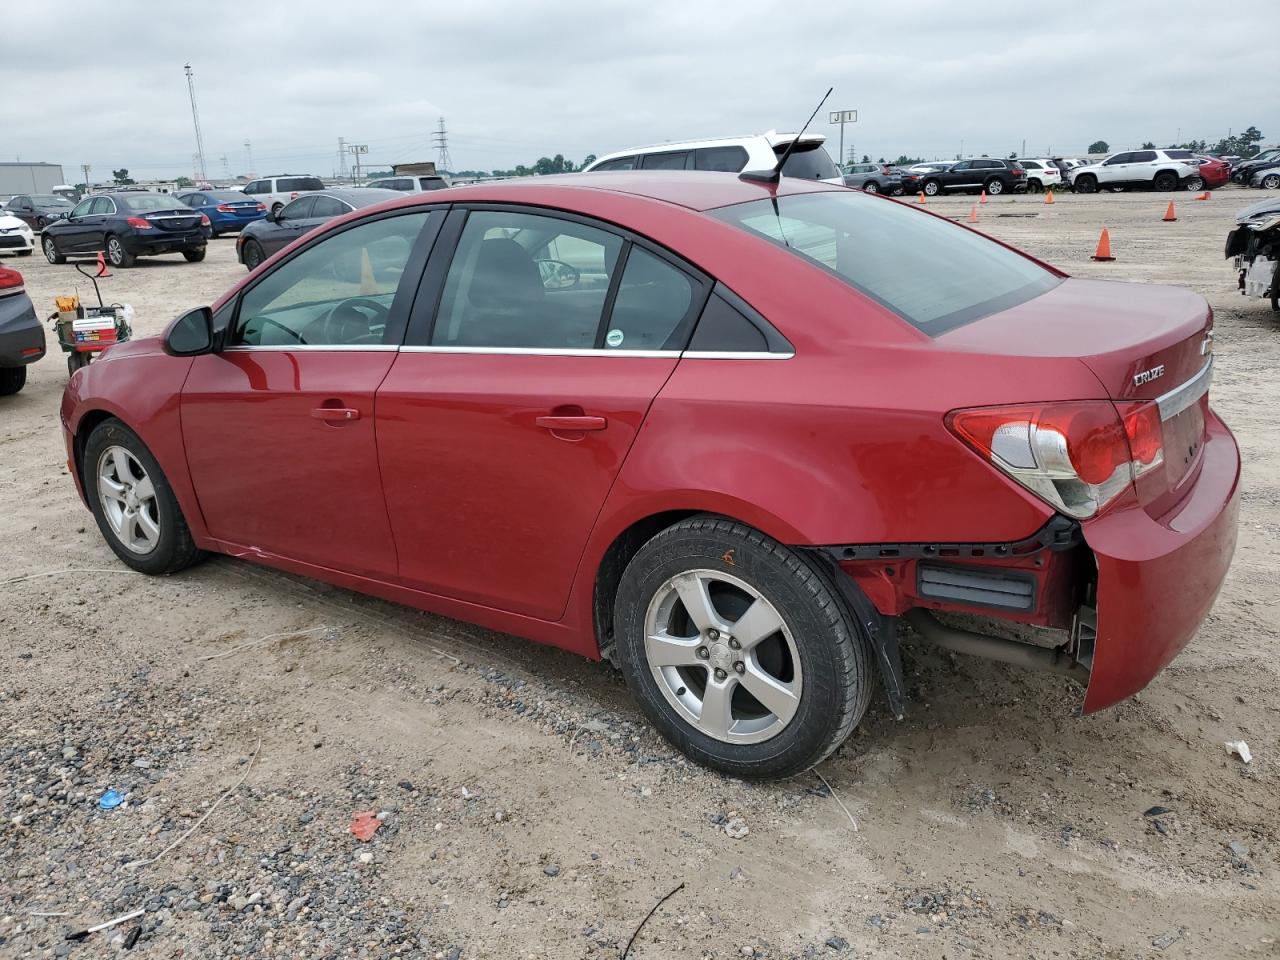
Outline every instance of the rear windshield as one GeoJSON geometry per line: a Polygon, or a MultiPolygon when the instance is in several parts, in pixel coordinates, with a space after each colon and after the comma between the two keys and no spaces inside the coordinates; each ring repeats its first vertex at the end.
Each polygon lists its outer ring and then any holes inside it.
{"type": "MultiPolygon", "coordinates": [[[[841,176],[837,168],[820,143],[806,143],[800,142],[791,154],[781,172],[784,176],[808,179],[835,179],[841,176]]],[[[787,144],[775,148],[775,153],[780,157],[785,152],[787,144]]]]}
{"type": "Polygon", "coordinates": [[[277,182],[279,191],[302,191],[313,190],[317,191],[325,189],[324,184],[318,178],[310,177],[290,177],[288,178],[280,178],[277,182]]]}
{"type": "Polygon", "coordinates": [[[1061,279],[1031,260],[965,228],[898,203],[843,190],[752,201],[710,211],[713,216],[761,236],[844,280],[851,286],[890,309],[923,332],[932,336],[1031,299],[1056,286],[1061,279]]]}
{"type": "Polygon", "coordinates": [[[32,195],[30,198],[35,205],[58,207],[70,207],[74,205],[70,201],[63,197],[54,195],[32,195]]]}
{"type": "Polygon", "coordinates": [[[171,195],[159,194],[147,194],[143,195],[132,195],[127,197],[116,197],[120,204],[133,212],[147,212],[177,210],[183,209],[186,205],[171,195]]]}

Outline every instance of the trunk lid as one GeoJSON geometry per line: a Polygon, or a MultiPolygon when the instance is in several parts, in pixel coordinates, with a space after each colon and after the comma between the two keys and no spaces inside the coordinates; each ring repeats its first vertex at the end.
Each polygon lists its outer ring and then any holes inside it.
{"type": "Polygon", "coordinates": [[[194,213],[188,208],[185,212],[176,208],[172,210],[144,214],[144,218],[161,230],[174,231],[187,231],[199,226],[201,221],[201,216],[198,212],[194,213]]]}
{"type": "MultiPolygon", "coordinates": [[[[1057,357],[1084,364],[1100,382],[1099,396],[1115,401],[1122,411],[1136,401],[1159,401],[1164,463],[1140,477],[1136,485],[1140,500],[1151,516],[1163,516],[1184,497],[1194,482],[1203,446],[1212,355],[1212,312],[1203,298],[1183,288],[1069,278],[1043,295],[939,336],[938,344],[949,349],[1030,357],[1057,357]]],[[[1057,399],[1046,396],[1009,399],[1032,401],[1057,399]]]]}

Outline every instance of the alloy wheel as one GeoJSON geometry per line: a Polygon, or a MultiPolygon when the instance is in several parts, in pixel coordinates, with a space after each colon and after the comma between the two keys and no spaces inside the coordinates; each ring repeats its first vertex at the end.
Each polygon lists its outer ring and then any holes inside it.
{"type": "Polygon", "coordinates": [[[108,241],[107,248],[108,258],[113,266],[121,266],[125,257],[125,252],[119,240],[112,236],[108,241]]]}
{"type": "Polygon", "coordinates": [[[52,264],[56,264],[58,260],[58,254],[52,237],[45,237],[42,242],[42,247],[48,261],[52,264]]]}
{"type": "Polygon", "coordinates": [[[880,192],[877,184],[873,181],[869,181],[863,187],[864,191],[869,193],[876,194],[880,192]]]}
{"type": "Polygon", "coordinates": [[[99,458],[96,471],[97,486],[103,513],[110,528],[120,543],[133,553],[142,554],[151,553],[159,543],[161,532],[159,507],[153,482],[139,460],[123,446],[113,445],[103,450],[99,458]]]}
{"type": "Polygon", "coordinates": [[[995,196],[1001,194],[1003,190],[1003,182],[998,180],[993,180],[987,185],[986,190],[989,196],[995,196]]]}
{"type": "Polygon", "coordinates": [[[645,657],[663,698],[689,723],[708,736],[727,743],[758,743],[777,735],[793,720],[801,701],[803,679],[798,651],[791,631],[772,603],[747,582],[724,572],[702,569],[685,572],[664,583],[651,599],[645,617],[645,657]]]}

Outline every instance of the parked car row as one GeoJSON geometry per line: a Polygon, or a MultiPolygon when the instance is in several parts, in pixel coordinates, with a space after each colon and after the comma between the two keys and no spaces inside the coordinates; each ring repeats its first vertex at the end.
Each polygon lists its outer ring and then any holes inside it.
{"type": "Polygon", "coordinates": [[[1230,174],[1232,181],[1247,186],[1269,189],[1280,189],[1280,147],[1264,151],[1252,158],[1232,165],[1230,174]]]}

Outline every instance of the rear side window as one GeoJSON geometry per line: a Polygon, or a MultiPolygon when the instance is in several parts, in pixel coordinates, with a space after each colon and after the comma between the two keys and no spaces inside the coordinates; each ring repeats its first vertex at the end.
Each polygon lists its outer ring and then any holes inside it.
{"type": "Polygon", "coordinates": [[[1129,162],[1150,162],[1156,160],[1156,155],[1154,151],[1140,151],[1130,155],[1132,156],[1129,162]]]}
{"type": "Polygon", "coordinates": [[[684,151],[679,152],[668,152],[642,155],[641,160],[641,168],[647,170],[682,170],[687,168],[690,152],[684,151]]]}
{"type": "Polygon", "coordinates": [[[1028,160],[1024,160],[1018,162],[1024,169],[1034,170],[1038,170],[1042,169],[1041,164],[1035,161],[1028,160]]]}
{"type": "Polygon", "coordinates": [[[711,215],[764,238],[843,280],[855,289],[898,314],[922,332],[933,335],[1022,303],[1055,287],[1061,279],[1029,259],[982,236],[900,204],[880,202],[857,191],[835,191],[787,196],[735,205],[713,211],[711,215]]]}
{"type": "Polygon", "coordinates": [[[768,351],[768,342],[763,332],[716,292],[709,299],[698,322],[695,332],[688,349],[692,352],[732,352],[760,353],[768,351]]]}
{"type": "Polygon", "coordinates": [[[1166,156],[1173,159],[1191,159],[1193,155],[1190,150],[1176,149],[1164,151],[1166,156]]]}
{"type": "Polygon", "coordinates": [[[629,253],[615,300],[604,342],[605,349],[655,350],[676,347],[683,344],[683,333],[695,304],[695,285],[685,273],[638,246],[633,246],[629,253]]]}
{"type": "Polygon", "coordinates": [[[636,156],[628,156],[613,159],[601,163],[594,167],[592,172],[601,171],[619,171],[636,169],[636,156]]]}
{"type": "Polygon", "coordinates": [[[694,168],[698,170],[725,172],[740,172],[745,166],[748,159],[747,151],[742,146],[725,146],[723,147],[699,148],[694,151],[694,168]]]}
{"type": "Polygon", "coordinates": [[[448,187],[447,183],[442,177],[423,177],[419,179],[419,183],[422,190],[431,190],[444,189],[448,187]]]}
{"type": "MultiPolygon", "coordinates": [[[[808,179],[834,179],[840,176],[839,172],[821,144],[809,144],[801,143],[792,152],[781,172],[785,176],[808,179]]],[[[784,144],[775,148],[775,152],[780,158],[788,145],[784,144]]]]}

